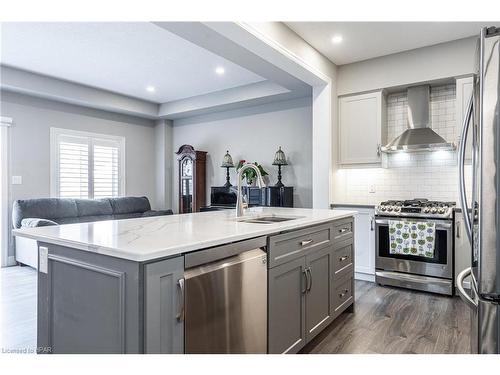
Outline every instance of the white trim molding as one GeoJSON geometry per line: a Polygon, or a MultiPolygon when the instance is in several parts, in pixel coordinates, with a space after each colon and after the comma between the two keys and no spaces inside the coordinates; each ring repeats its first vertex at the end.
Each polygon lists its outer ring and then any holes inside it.
{"type": "Polygon", "coordinates": [[[118,144],[119,150],[118,168],[119,172],[118,192],[118,196],[125,196],[126,194],[125,142],[125,137],[119,136],[67,129],[51,127],[50,130],[50,191],[51,197],[59,198],[59,149],[58,144],[59,138],[63,136],[70,137],[76,137],[85,139],[89,149],[89,199],[94,197],[92,185],[93,173],[91,166],[93,162],[93,145],[107,142],[111,142],[118,144]]]}
{"type": "Polygon", "coordinates": [[[0,117],[0,126],[6,126],[8,127],[12,125],[13,121],[13,119],[9,117],[1,116],[0,117]]]}
{"type": "Polygon", "coordinates": [[[10,142],[10,133],[9,128],[12,123],[12,118],[0,116],[0,168],[1,172],[0,177],[0,244],[1,266],[4,267],[12,265],[8,255],[11,242],[11,227],[9,211],[10,193],[10,142]]]}

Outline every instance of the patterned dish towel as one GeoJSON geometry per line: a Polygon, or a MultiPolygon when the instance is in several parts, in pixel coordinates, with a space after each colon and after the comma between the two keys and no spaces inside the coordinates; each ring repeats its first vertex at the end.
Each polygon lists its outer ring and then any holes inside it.
{"type": "Polygon", "coordinates": [[[389,220],[390,254],[395,254],[421,256],[430,258],[434,258],[435,232],[435,223],[429,222],[397,221],[389,220]]]}

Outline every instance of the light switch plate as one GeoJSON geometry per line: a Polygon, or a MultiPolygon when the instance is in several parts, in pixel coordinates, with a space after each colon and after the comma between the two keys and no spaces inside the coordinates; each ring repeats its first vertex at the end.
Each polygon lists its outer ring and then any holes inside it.
{"type": "Polygon", "coordinates": [[[48,248],[46,247],[40,246],[39,249],[39,272],[47,274],[48,272],[48,248]]]}
{"type": "Polygon", "coordinates": [[[376,192],[375,185],[370,185],[369,189],[369,193],[374,193],[376,192]]]}
{"type": "Polygon", "coordinates": [[[12,184],[15,185],[21,185],[22,183],[22,176],[12,176],[12,184]]]}

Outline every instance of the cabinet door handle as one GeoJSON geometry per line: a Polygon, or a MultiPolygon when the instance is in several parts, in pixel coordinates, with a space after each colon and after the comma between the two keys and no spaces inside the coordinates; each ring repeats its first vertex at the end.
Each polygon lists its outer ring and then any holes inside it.
{"type": "Polygon", "coordinates": [[[382,155],[381,154],[381,145],[379,142],[377,145],[377,151],[376,149],[377,155],[378,156],[382,155]]]}
{"type": "Polygon", "coordinates": [[[304,285],[304,287],[301,291],[302,294],[305,294],[307,291],[308,280],[307,269],[301,272],[303,276],[302,281],[304,285]]]}
{"type": "Polygon", "coordinates": [[[350,257],[348,256],[343,256],[339,258],[339,261],[342,262],[350,257]]]}
{"type": "Polygon", "coordinates": [[[307,292],[309,292],[311,290],[313,281],[312,276],[311,268],[309,266],[306,270],[306,271],[309,276],[309,284],[307,288],[307,292]]]}
{"type": "Polygon", "coordinates": [[[300,244],[301,246],[305,246],[313,242],[313,239],[309,239],[307,240],[301,241],[300,244]]]}
{"type": "Polygon", "coordinates": [[[342,298],[348,293],[348,289],[345,289],[341,294],[340,292],[339,297],[342,298]]]}
{"type": "Polygon", "coordinates": [[[176,316],[177,320],[180,322],[184,321],[184,315],[185,309],[184,305],[185,295],[184,280],[183,278],[178,280],[177,284],[179,291],[179,305],[178,312],[176,316]]]}
{"type": "Polygon", "coordinates": [[[343,228],[339,230],[339,233],[344,233],[348,231],[348,228],[343,228]]]}
{"type": "Polygon", "coordinates": [[[460,221],[457,221],[456,224],[456,237],[459,238],[461,237],[460,228],[460,221]]]}
{"type": "Polygon", "coordinates": [[[372,215],[370,218],[370,230],[373,231],[374,231],[374,218],[372,215]]]}

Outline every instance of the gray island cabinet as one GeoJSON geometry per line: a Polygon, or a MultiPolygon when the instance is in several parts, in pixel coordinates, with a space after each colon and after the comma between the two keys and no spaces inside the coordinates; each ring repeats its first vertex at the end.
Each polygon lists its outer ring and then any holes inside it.
{"type": "Polygon", "coordinates": [[[184,353],[184,327],[181,314],[182,302],[179,298],[179,281],[183,281],[184,267],[184,256],[179,256],[168,259],[147,263],[136,262],[45,243],[38,243],[41,253],[47,249],[47,267],[39,267],[38,277],[37,346],[42,352],[44,348],[50,348],[51,353],[184,353]]]}
{"type": "MultiPolygon", "coordinates": [[[[65,353],[185,353],[185,333],[192,323],[186,320],[184,311],[190,285],[191,259],[197,258],[212,259],[215,253],[234,257],[245,242],[255,249],[244,254],[250,260],[241,277],[228,278],[232,283],[245,282],[250,296],[257,295],[263,300],[263,348],[269,353],[297,353],[342,312],[352,308],[354,300],[353,289],[354,252],[353,245],[353,211],[297,209],[282,209],[282,211],[258,211],[258,214],[295,215],[293,220],[272,224],[240,223],[226,213],[214,212],[145,219],[134,219],[38,228],[28,231],[15,231],[14,234],[38,240],[38,268],[37,343],[40,352],[65,353]],[[262,272],[267,278],[267,289],[265,279],[252,272],[262,272]],[[175,236],[167,236],[175,230],[175,236]]],[[[238,296],[227,302],[226,310],[240,311],[238,296]]],[[[200,263],[207,272],[213,263],[200,263]]],[[[209,286],[200,284],[196,287],[209,290],[209,286]]],[[[220,263],[232,263],[221,257],[220,263]]],[[[233,314],[232,319],[237,323],[238,317],[233,314]]],[[[207,314],[221,315],[211,310],[207,314]]],[[[254,331],[244,332],[252,337],[254,331]]]]}
{"type": "Polygon", "coordinates": [[[325,224],[269,237],[268,251],[269,255],[269,266],[268,287],[269,308],[268,323],[269,327],[268,340],[268,353],[296,353],[309,342],[341,313],[353,305],[353,232],[353,217],[325,224]]]}

